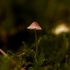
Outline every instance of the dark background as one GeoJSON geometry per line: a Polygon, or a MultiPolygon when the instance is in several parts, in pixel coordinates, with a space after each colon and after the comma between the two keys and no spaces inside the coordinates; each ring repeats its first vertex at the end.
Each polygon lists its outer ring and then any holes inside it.
{"type": "Polygon", "coordinates": [[[18,48],[22,45],[22,41],[23,41],[30,45],[31,44],[35,42],[34,39],[34,31],[30,30],[27,30],[27,28],[33,21],[37,21],[42,28],[44,30],[40,31],[37,31],[38,35],[39,36],[43,36],[44,34],[48,35],[46,34],[50,35],[49,34],[53,28],[59,24],[61,24],[63,22],[69,26],[70,22],[70,0],[0,0],[0,48],[1,48],[6,51],[10,49],[10,50],[17,51],[18,48]]]}

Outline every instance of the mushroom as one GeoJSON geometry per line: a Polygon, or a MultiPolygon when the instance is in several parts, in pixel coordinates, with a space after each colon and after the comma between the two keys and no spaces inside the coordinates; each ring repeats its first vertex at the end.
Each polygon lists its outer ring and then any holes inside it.
{"type": "Polygon", "coordinates": [[[42,30],[42,29],[38,23],[39,22],[34,21],[36,22],[34,22],[28,27],[26,28],[29,29],[34,30],[35,31],[35,35],[36,47],[36,57],[38,54],[38,50],[37,41],[37,37],[36,30],[42,30]]]}

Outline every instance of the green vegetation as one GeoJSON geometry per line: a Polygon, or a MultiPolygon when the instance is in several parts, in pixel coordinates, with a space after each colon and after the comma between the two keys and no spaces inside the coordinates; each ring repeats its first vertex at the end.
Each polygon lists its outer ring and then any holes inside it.
{"type": "Polygon", "coordinates": [[[35,45],[34,43],[29,49],[29,45],[28,47],[23,41],[23,45],[19,48],[18,52],[15,53],[15,54],[9,51],[8,50],[8,54],[7,52],[8,56],[5,56],[1,55],[0,58],[1,62],[0,60],[0,67],[1,65],[0,70],[9,70],[10,69],[11,70],[13,67],[13,70],[20,70],[23,65],[25,65],[28,69],[29,70],[48,70],[52,69],[53,70],[58,70],[56,69],[60,70],[58,69],[64,70],[68,70],[69,69],[68,66],[69,68],[68,60],[68,58],[66,63],[66,60],[67,50],[68,50],[66,42],[67,43],[68,42],[67,38],[65,34],[63,34],[60,39],[61,40],[56,40],[60,38],[54,37],[53,39],[53,36],[49,37],[51,36],[47,36],[45,35],[38,40],[39,45],[38,43],[38,50],[39,48],[38,53],[38,57],[36,56],[35,45]],[[49,43],[49,42],[51,42],[50,46],[49,43]],[[59,43],[60,45],[61,46],[58,45],[59,43]],[[65,61],[63,61],[64,59],[65,61]],[[67,62],[67,66],[66,64],[67,62]],[[61,41],[63,42],[60,42],[61,41]]]}
{"type": "MultiPolygon", "coordinates": [[[[1,48],[2,48],[6,51],[8,56],[3,56],[5,55],[0,54],[0,70],[22,70],[20,69],[24,66],[26,66],[27,69],[28,67],[28,70],[61,70],[70,70],[70,33],[63,33],[57,36],[53,34],[52,33],[52,29],[58,25],[63,23],[68,25],[69,27],[70,25],[70,0],[1,0],[0,3],[0,43],[4,45],[0,47],[1,48]],[[38,40],[39,39],[37,43],[38,43],[38,56],[36,56],[36,49],[33,37],[35,36],[31,35],[34,33],[31,31],[29,31],[30,36],[29,37],[31,38],[26,37],[26,42],[24,43],[23,41],[23,45],[19,45],[18,50],[15,52],[10,50],[9,48],[9,52],[8,49],[9,40],[7,39],[13,38],[16,34],[20,32],[20,33],[25,31],[27,26],[29,26],[33,21],[37,21],[43,29],[41,34],[39,31],[38,36],[38,40]],[[42,37],[39,38],[39,36],[40,36],[42,37]],[[34,44],[31,44],[32,43],[34,44]]],[[[16,45],[14,48],[17,47],[16,45]]],[[[17,39],[18,37],[15,39],[17,39]]],[[[13,40],[14,42],[14,39],[13,40]]],[[[12,43],[11,44],[12,46],[12,43]]],[[[18,43],[17,44],[18,46],[18,43]]],[[[10,49],[10,46],[9,47],[10,49]]]]}

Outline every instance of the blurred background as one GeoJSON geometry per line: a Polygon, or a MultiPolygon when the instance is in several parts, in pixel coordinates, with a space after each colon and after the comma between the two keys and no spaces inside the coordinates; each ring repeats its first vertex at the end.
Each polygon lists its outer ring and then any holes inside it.
{"type": "MultiPolygon", "coordinates": [[[[52,39],[52,30],[56,27],[61,24],[64,24],[68,26],[69,28],[70,24],[70,0],[0,0],[0,48],[1,48],[5,51],[9,50],[16,51],[17,51],[20,46],[22,45],[22,41],[26,42],[29,45],[34,42],[34,33],[33,31],[27,30],[27,28],[33,21],[37,21],[42,28],[43,29],[42,31],[38,31],[38,36],[41,36],[45,35],[50,39],[48,40],[52,39]]],[[[55,41],[54,42],[56,45],[55,41]]],[[[53,37],[54,39],[54,36],[53,37]]]]}

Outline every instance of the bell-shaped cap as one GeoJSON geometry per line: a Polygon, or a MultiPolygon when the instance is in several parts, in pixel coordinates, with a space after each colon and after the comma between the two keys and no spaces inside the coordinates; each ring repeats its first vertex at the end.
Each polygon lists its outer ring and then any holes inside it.
{"type": "Polygon", "coordinates": [[[38,23],[39,22],[34,22],[28,27],[27,28],[27,29],[31,29],[42,30],[42,29],[38,23]]]}

